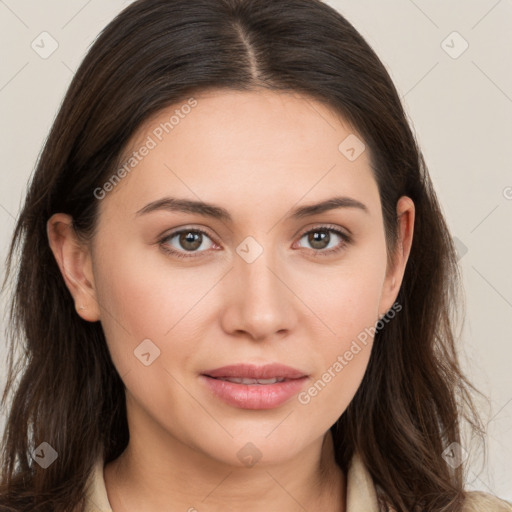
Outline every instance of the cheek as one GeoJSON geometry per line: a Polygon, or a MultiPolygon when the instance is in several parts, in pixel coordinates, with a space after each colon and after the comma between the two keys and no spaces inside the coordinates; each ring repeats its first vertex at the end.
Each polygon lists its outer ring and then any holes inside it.
{"type": "Polygon", "coordinates": [[[371,351],[372,342],[370,338],[364,342],[354,339],[332,354],[327,364],[312,378],[310,383],[297,397],[298,402],[307,415],[320,419],[326,428],[330,427],[344,412],[352,400],[360,385],[367,367],[371,351]]]}
{"type": "Polygon", "coordinates": [[[348,406],[361,383],[369,361],[378,314],[380,300],[385,274],[385,248],[376,245],[373,251],[359,253],[356,261],[349,261],[320,286],[313,295],[310,290],[308,297],[308,304],[313,304],[326,328],[322,328],[323,336],[310,334],[310,338],[315,340],[315,345],[309,350],[316,359],[315,364],[316,371],[309,386],[298,397],[299,403],[314,416],[321,417],[329,425],[335,422],[348,406]]]}
{"type": "Polygon", "coordinates": [[[165,256],[154,247],[132,247],[124,241],[112,240],[103,246],[102,253],[97,255],[94,273],[97,284],[98,298],[102,313],[101,322],[113,360],[120,374],[140,365],[133,353],[143,341],[148,339],[160,350],[161,362],[167,359],[166,353],[170,352],[171,344],[179,344],[179,350],[173,352],[173,361],[178,353],[182,361],[188,358],[187,348],[192,346],[181,336],[187,329],[191,337],[198,327],[198,313],[207,301],[202,300],[219,278],[206,268],[200,267],[197,272],[192,272],[184,267],[169,264],[165,256]],[[122,246],[124,251],[115,249],[122,246]]]}
{"type": "Polygon", "coordinates": [[[386,256],[384,243],[373,243],[350,253],[338,265],[327,270],[321,266],[297,269],[293,277],[293,286],[297,294],[321,322],[316,325],[318,337],[318,328],[326,341],[331,340],[327,345],[327,350],[341,350],[346,342],[355,337],[365,329],[375,325],[378,317],[386,270],[386,256]],[[304,280],[304,274],[309,277],[304,280]]]}
{"type": "Polygon", "coordinates": [[[309,348],[315,359],[315,370],[308,387],[296,398],[308,417],[317,417],[327,429],[343,414],[360,386],[370,358],[377,315],[379,288],[369,282],[367,287],[355,288],[348,285],[344,291],[340,291],[335,299],[336,307],[326,304],[323,310],[323,319],[336,334],[311,338],[315,340],[315,346],[309,348]]]}

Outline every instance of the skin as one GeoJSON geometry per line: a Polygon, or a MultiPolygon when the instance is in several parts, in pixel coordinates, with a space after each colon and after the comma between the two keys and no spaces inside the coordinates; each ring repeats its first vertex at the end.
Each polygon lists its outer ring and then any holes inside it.
{"type": "MultiPolygon", "coordinates": [[[[370,356],[372,340],[306,405],[294,397],[275,409],[247,410],[226,404],[209,391],[199,377],[201,371],[239,362],[263,363],[280,362],[308,373],[307,389],[347,350],[360,333],[372,326],[395,302],[409,255],[414,225],[414,203],[406,196],[397,201],[400,240],[391,266],[387,266],[385,235],[378,188],[371,169],[368,149],[351,162],[337,148],[348,135],[358,133],[326,106],[296,93],[213,91],[196,96],[198,104],[100,203],[98,230],[92,242],[80,242],[71,229],[70,216],[56,213],[47,224],[50,244],[80,316],[89,322],[101,321],[113,361],[125,384],[130,441],[124,453],[104,468],[108,497],[114,511],[255,511],[346,510],[346,477],[334,461],[330,428],[345,410],[361,383],[370,356]],[[137,216],[136,211],[164,196],[206,201],[227,208],[233,219],[231,223],[191,213],[159,211],[137,216]],[[316,203],[338,194],[361,201],[368,209],[340,208],[295,220],[287,217],[294,207],[316,203]],[[178,258],[163,251],[164,244],[186,254],[188,245],[180,245],[178,236],[158,244],[162,237],[180,228],[201,228],[209,233],[191,258],[178,258]],[[332,231],[330,242],[315,246],[304,232],[326,225],[352,233],[352,241],[346,244],[332,231]],[[133,353],[143,339],[151,339],[161,354],[147,367],[133,353]],[[249,264],[235,250],[250,235],[264,250],[256,260],[249,264]],[[250,441],[262,456],[251,468],[238,458],[236,453],[250,441]],[[314,254],[340,245],[339,252],[322,257],[314,254]]],[[[136,150],[161,122],[167,121],[179,104],[159,113],[135,133],[128,152],[136,150]]]]}

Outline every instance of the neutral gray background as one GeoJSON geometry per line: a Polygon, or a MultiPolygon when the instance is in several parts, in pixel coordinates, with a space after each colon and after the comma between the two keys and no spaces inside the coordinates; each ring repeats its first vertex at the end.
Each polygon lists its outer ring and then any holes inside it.
{"type": "MultiPolygon", "coordinates": [[[[328,2],[348,18],[369,42],[387,67],[402,97],[414,130],[422,148],[452,233],[457,239],[467,301],[467,316],[461,343],[464,367],[480,389],[491,398],[492,409],[481,408],[488,423],[489,464],[482,470],[480,463],[473,462],[468,473],[468,487],[493,493],[512,501],[512,384],[510,363],[512,358],[512,275],[512,236],[511,231],[512,205],[512,0],[433,1],[419,0],[333,0],[328,2]]],[[[26,184],[57,110],[75,70],[97,34],[130,1],[112,0],[0,0],[0,162],[0,256],[4,261],[7,246],[25,191],[26,184]],[[51,50],[52,37],[59,47],[45,60],[32,47],[32,42],[40,53],[51,50]]],[[[0,387],[4,385],[5,344],[3,336],[0,340],[0,387]]]]}

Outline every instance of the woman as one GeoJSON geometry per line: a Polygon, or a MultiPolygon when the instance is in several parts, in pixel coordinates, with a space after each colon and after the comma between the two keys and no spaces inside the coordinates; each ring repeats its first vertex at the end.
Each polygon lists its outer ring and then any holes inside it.
{"type": "Polygon", "coordinates": [[[10,274],[16,249],[21,249],[12,307],[12,331],[26,337],[20,378],[16,385],[15,339],[12,335],[10,374],[3,398],[13,395],[3,444],[1,510],[202,511],[234,510],[427,511],[512,510],[506,502],[491,495],[464,491],[462,420],[478,434],[483,433],[469,393],[472,386],[461,373],[455,351],[451,308],[459,290],[455,251],[421,155],[389,75],[371,48],[340,14],[316,0],[138,0],[121,13],[102,33],[77,71],[44,148],[14,234],[9,261],[10,274]]]}

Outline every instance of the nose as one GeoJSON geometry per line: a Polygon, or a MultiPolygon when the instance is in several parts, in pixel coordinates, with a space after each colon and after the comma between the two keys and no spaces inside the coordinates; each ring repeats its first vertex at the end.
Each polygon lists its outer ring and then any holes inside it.
{"type": "Polygon", "coordinates": [[[255,341],[264,341],[278,338],[293,330],[297,320],[297,306],[298,300],[289,284],[290,279],[289,274],[285,269],[285,261],[278,261],[269,248],[265,248],[257,258],[253,261],[249,258],[237,255],[234,262],[234,267],[223,284],[225,302],[222,309],[222,328],[229,334],[248,338],[255,341]]]}

